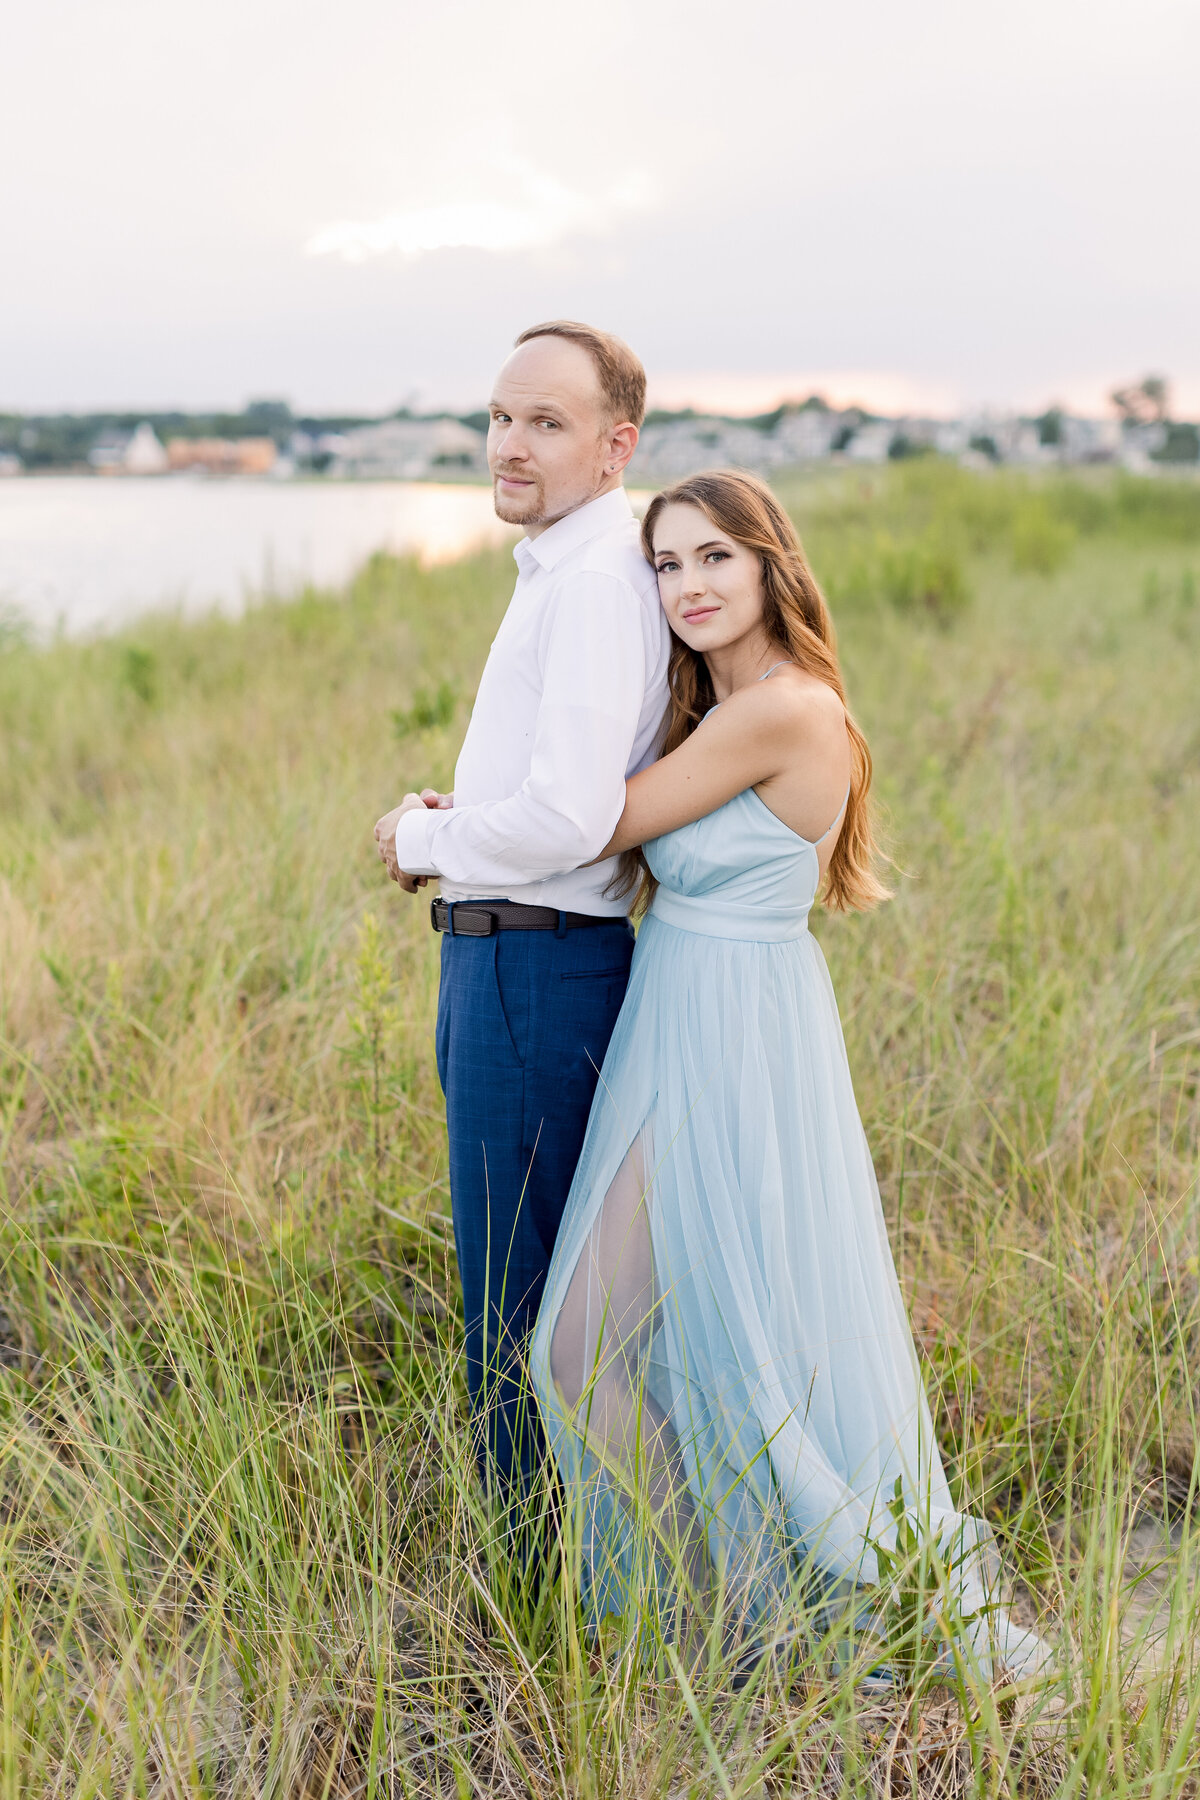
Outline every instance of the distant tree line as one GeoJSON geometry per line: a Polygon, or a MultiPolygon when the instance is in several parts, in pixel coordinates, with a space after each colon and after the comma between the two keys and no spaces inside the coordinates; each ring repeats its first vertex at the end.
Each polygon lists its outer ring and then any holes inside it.
{"type": "Polygon", "coordinates": [[[1109,396],[1126,426],[1156,426],[1160,428],[1163,440],[1158,450],[1152,453],[1159,462],[1190,463],[1200,460],[1200,429],[1193,423],[1171,418],[1169,382],[1161,375],[1147,375],[1139,383],[1117,388],[1109,396]]]}
{"type": "MultiPolygon", "coordinates": [[[[294,413],[286,400],[255,399],[239,411],[196,412],[139,410],[84,413],[0,413],[0,454],[18,455],[24,468],[31,472],[87,466],[91,449],[104,441],[128,436],[143,422],[150,424],[159,440],[216,438],[229,439],[270,437],[282,452],[297,431],[315,437],[380,422],[380,415],[355,413],[311,415],[294,413]]],[[[815,394],[798,406],[792,402],[751,418],[721,419],[770,433],[785,413],[811,409],[830,410],[826,402],[815,394]]],[[[384,415],[388,419],[409,419],[421,416],[451,417],[481,433],[488,430],[489,413],[482,409],[460,414],[419,415],[406,406],[384,415]]],[[[653,411],[646,416],[646,425],[700,416],[692,409],[653,411]]],[[[847,419],[846,435],[870,415],[855,410],[847,419]]]]}
{"type": "MultiPolygon", "coordinates": [[[[159,440],[269,438],[283,452],[299,432],[313,439],[381,422],[379,415],[355,413],[311,415],[294,413],[287,400],[259,397],[238,411],[115,411],[84,413],[0,413],[0,456],[17,456],[26,472],[87,468],[92,450],[108,441],[129,437],[142,422],[150,424],[159,440]]],[[[1157,462],[1183,464],[1200,462],[1200,427],[1171,417],[1169,384],[1162,375],[1147,375],[1139,382],[1116,388],[1109,397],[1127,430],[1151,427],[1158,442],[1148,453],[1157,462]]],[[[647,427],[694,419],[751,428],[769,437],[787,414],[816,410],[831,416],[835,411],[819,394],[800,402],[788,402],[752,417],[700,413],[692,408],[651,411],[644,420],[647,427]]],[[[844,450],[858,429],[883,417],[853,406],[837,412],[830,447],[833,452],[844,450]]],[[[1042,446],[1055,447],[1063,441],[1067,413],[1054,405],[1031,421],[1042,446]]],[[[405,420],[426,416],[450,418],[483,433],[490,423],[487,411],[423,415],[403,406],[384,416],[388,419],[405,420]]],[[[932,454],[932,447],[919,433],[911,437],[901,426],[887,454],[893,459],[932,454]]],[[[994,461],[1001,460],[995,439],[986,433],[971,437],[969,448],[994,461]]]]}
{"type": "MultiPolygon", "coordinates": [[[[238,411],[193,412],[140,410],[85,413],[0,413],[0,454],[17,455],[28,472],[86,467],[91,450],[106,439],[127,436],[145,421],[164,444],[169,438],[206,439],[271,438],[282,451],[297,431],[315,435],[338,432],[378,422],[377,414],[296,415],[285,400],[257,398],[238,411]]],[[[486,430],[488,414],[468,414],[464,422],[486,430]]],[[[415,416],[405,407],[387,416],[401,419],[415,416]]]]}

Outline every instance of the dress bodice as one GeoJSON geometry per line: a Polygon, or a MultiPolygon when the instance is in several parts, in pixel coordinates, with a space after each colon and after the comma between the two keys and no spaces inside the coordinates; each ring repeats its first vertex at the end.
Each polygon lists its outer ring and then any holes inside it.
{"type": "Polygon", "coordinates": [[[750,787],[711,813],[645,844],[646,859],[659,884],[651,909],[653,916],[672,926],[714,937],[776,942],[798,938],[807,931],[808,915],[821,879],[817,847],[790,829],[750,787]]]}

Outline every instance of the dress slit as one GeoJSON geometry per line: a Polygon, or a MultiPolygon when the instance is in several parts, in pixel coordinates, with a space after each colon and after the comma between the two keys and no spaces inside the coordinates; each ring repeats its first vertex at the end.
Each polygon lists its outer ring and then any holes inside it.
{"type": "Polygon", "coordinates": [[[621,1162],[596,1213],[565,1290],[550,1338],[550,1371],[558,1396],[593,1464],[592,1485],[603,1485],[610,1502],[624,1511],[634,1531],[640,1523],[649,1536],[653,1556],[694,1594],[704,1586],[710,1572],[703,1522],[689,1486],[682,1447],[668,1412],[653,1390],[652,1365],[656,1333],[661,1329],[663,1298],[656,1276],[651,1219],[653,1200],[651,1121],[647,1118],[621,1162]]]}

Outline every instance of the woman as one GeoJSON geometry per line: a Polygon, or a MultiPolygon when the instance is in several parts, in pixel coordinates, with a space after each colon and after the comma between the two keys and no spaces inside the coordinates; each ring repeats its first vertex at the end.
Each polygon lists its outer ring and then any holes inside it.
{"type": "Polygon", "coordinates": [[[627,783],[625,808],[605,856],[643,846],[649,898],[627,996],[604,1066],[534,1336],[530,1368],[562,1481],[577,1500],[584,1595],[595,1620],[611,1612],[693,1640],[718,1613],[726,1645],[759,1645],[775,1634],[839,1607],[861,1629],[872,1620],[870,1587],[895,1582],[901,1542],[923,1544],[925,1579],[941,1583],[940,1639],[945,1657],[964,1647],[982,1672],[1032,1672],[1045,1646],[990,1606],[988,1527],[955,1513],[938,1455],[850,1077],[831,982],[806,918],[820,887],[832,907],[867,909],[889,896],[872,870],[868,746],[847,711],[830,618],[789,519],[764,483],[740,472],[697,476],[655,497],[644,518],[643,541],[674,637],[663,757],[627,783]]]}

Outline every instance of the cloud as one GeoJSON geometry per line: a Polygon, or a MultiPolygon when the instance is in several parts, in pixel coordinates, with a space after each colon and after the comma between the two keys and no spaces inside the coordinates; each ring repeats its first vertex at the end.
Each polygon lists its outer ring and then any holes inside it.
{"type": "Polygon", "coordinates": [[[512,252],[546,247],[574,234],[605,234],[623,217],[653,203],[653,188],[647,177],[635,172],[596,196],[583,195],[521,160],[509,159],[492,170],[513,179],[520,190],[517,200],[467,198],[393,212],[374,219],[334,221],[319,228],[304,245],[307,256],[336,256],[353,263],[392,253],[413,259],[442,249],[469,248],[493,252],[512,252]]]}

